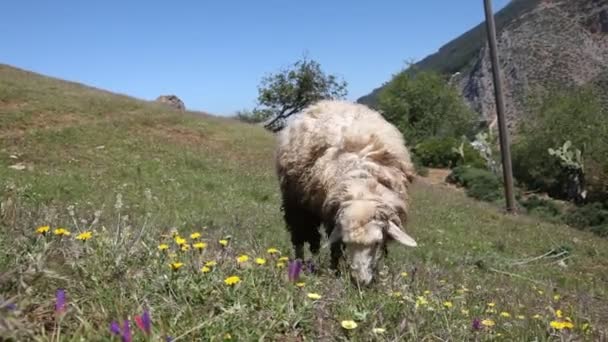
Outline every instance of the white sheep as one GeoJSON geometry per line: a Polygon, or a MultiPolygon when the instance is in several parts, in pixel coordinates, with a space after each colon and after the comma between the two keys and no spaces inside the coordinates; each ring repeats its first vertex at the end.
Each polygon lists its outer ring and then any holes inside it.
{"type": "Polygon", "coordinates": [[[296,258],[304,259],[304,243],[308,242],[311,253],[318,255],[321,237],[318,227],[322,224],[325,228],[331,248],[331,268],[337,270],[343,246],[350,261],[351,279],[367,286],[373,279],[379,261],[385,251],[387,241],[395,240],[406,246],[416,247],[416,241],[402,230],[408,218],[409,200],[408,187],[414,177],[414,170],[402,134],[378,113],[363,105],[337,100],[323,100],[312,105],[296,115],[277,136],[276,169],[282,196],[282,206],[287,227],[290,232],[296,258]]]}

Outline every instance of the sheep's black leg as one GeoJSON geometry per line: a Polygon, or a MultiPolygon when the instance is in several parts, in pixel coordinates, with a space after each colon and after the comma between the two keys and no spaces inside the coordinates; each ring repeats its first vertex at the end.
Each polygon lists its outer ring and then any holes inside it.
{"type": "Polygon", "coordinates": [[[303,245],[307,241],[310,245],[311,252],[318,252],[320,245],[320,235],[318,231],[318,227],[320,223],[319,219],[306,210],[298,206],[291,203],[286,203],[283,205],[284,217],[287,227],[291,234],[291,240],[294,247],[295,254],[295,258],[298,259],[304,260],[304,250],[303,245]]]}
{"type": "Polygon", "coordinates": [[[339,275],[339,268],[338,268],[340,260],[342,256],[342,253],[343,243],[340,241],[332,244],[330,248],[331,250],[330,252],[331,254],[330,269],[336,273],[336,275],[339,275]]]}

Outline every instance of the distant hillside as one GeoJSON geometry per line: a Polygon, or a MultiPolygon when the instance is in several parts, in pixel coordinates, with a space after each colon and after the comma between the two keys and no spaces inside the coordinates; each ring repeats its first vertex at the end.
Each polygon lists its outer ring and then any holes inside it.
{"type": "MultiPolygon", "coordinates": [[[[418,62],[414,64],[414,68],[422,70],[434,70],[446,74],[451,74],[460,71],[472,62],[477,56],[482,47],[486,41],[486,32],[485,23],[482,22],[457,38],[444,45],[435,53],[430,55],[418,62]]],[[[513,0],[501,10],[496,13],[496,25],[499,32],[506,25],[512,22],[535,7],[541,0],[513,0]]],[[[384,85],[373,90],[370,94],[363,96],[356,101],[368,105],[374,106],[376,102],[376,98],[384,85]]]]}
{"type": "MultiPolygon", "coordinates": [[[[524,103],[531,90],[535,89],[541,91],[549,86],[564,86],[580,85],[592,83],[604,87],[608,81],[608,0],[566,0],[524,1],[513,1],[497,14],[498,45],[505,90],[507,119],[510,126],[524,115],[524,103]]],[[[487,121],[493,122],[495,118],[494,100],[491,69],[484,22],[445,46],[437,53],[426,58],[414,66],[423,70],[436,70],[449,76],[454,75],[452,80],[469,104],[487,121]]],[[[380,88],[373,91],[370,95],[360,98],[358,102],[374,106],[380,88]]]]}

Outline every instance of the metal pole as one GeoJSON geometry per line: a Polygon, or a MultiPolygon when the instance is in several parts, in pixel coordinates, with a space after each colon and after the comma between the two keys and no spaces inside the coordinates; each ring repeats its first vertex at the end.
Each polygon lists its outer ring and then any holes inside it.
{"type": "Polygon", "coordinates": [[[491,0],[484,0],[485,9],[486,25],[491,57],[494,84],[496,105],[499,132],[505,191],[507,211],[512,214],[515,210],[515,203],[513,187],[512,164],[511,160],[508,133],[504,115],[505,109],[500,74],[496,38],[496,31],[491,0]]]}

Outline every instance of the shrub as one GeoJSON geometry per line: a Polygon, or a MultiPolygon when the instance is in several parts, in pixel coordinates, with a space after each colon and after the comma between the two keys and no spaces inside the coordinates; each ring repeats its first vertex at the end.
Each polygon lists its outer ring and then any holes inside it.
{"type": "Polygon", "coordinates": [[[533,195],[527,198],[518,200],[522,207],[524,207],[530,215],[533,215],[554,222],[561,222],[561,212],[559,208],[553,201],[533,195]]]}
{"type": "Polygon", "coordinates": [[[564,222],[569,225],[578,228],[585,228],[605,225],[608,224],[608,211],[601,204],[597,202],[574,208],[565,214],[564,218],[564,222]]]}
{"type": "Polygon", "coordinates": [[[461,165],[470,165],[479,168],[484,168],[486,163],[477,150],[474,149],[468,142],[459,140],[455,138],[449,138],[432,137],[424,140],[418,144],[413,148],[413,152],[416,156],[422,165],[430,167],[448,167],[450,168],[461,165]]]}
{"type": "Polygon", "coordinates": [[[465,166],[459,166],[453,169],[446,179],[447,182],[465,187],[467,195],[473,198],[484,201],[494,201],[500,199],[502,196],[502,184],[499,178],[491,172],[486,170],[464,165],[465,166]]]}

